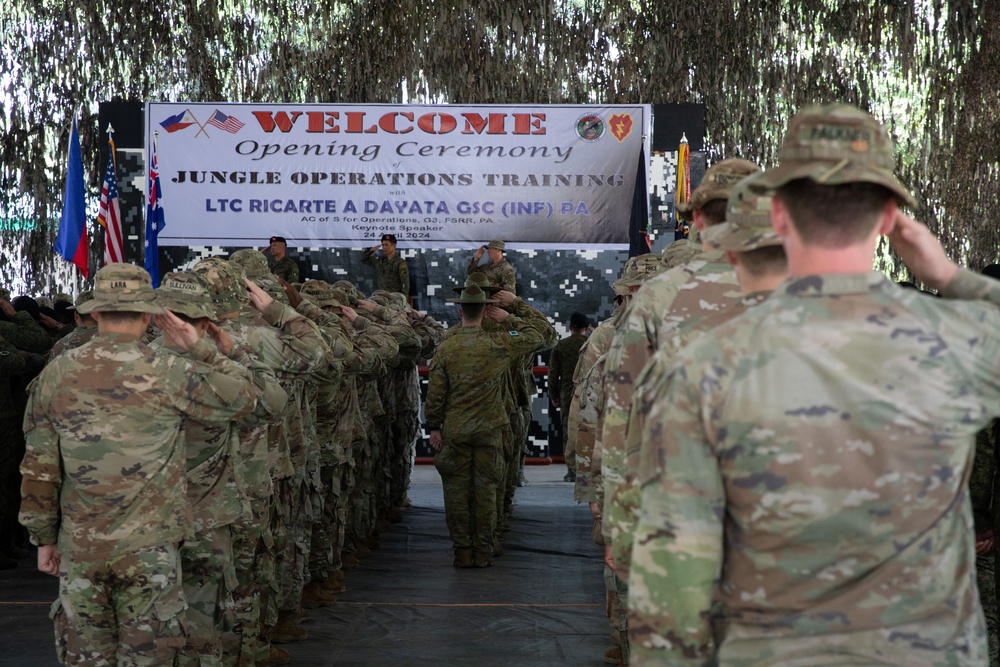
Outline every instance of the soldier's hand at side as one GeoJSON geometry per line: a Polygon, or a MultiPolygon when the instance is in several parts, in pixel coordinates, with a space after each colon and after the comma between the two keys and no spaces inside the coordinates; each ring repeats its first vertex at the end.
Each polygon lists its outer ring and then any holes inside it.
{"type": "Polygon", "coordinates": [[[615,562],[614,560],[612,546],[606,544],[605,548],[604,559],[605,564],[613,570],[615,569],[615,562]]]}
{"type": "Polygon", "coordinates": [[[602,521],[602,512],[601,505],[595,502],[591,502],[589,505],[593,520],[596,522],[602,521]]]}
{"type": "Polygon", "coordinates": [[[501,308],[491,305],[486,308],[485,316],[498,323],[502,323],[509,315],[509,313],[501,308]]]}
{"type": "Polygon", "coordinates": [[[177,347],[187,352],[199,339],[198,333],[192,325],[182,320],[168,310],[165,310],[163,315],[155,316],[155,323],[163,331],[164,345],[170,347],[177,347]]]}
{"type": "Polygon", "coordinates": [[[296,308],[303,300],[299,292],[289,283],[284,279],[279,276],[275,276],[289,300],[290,307],[296,308]]]}
{"type": "Polygon", "coordinates": [[[369,312],[374,312],[378,306],[378,304],[370,300],[367,299],[363,300],[359,300],[358,307],[369,312]]]}
{"type": "Polygon", "coordinates": [[[349,322],[354,322],[358,316],[356,311],[352,308],[348,306],[340,306],[341,313],[347,318],[349,322]]]}
{"type": "Polygon", "coordinates": [[[56,544],[39,546],[37,556],[37,568],[41,572],[55,576],[59,575],[61,557],[56,544]]]}
{"type": "Polygon", "coordinates": [[[232,337],[224,330],[214,323],[209,323],[206,328],[206,332],[214,341],[219,351],[225,355],[229,355],[232,351],[234,344],[232,337]]]}
{"type": "Polygon", "coordinates": [[[558,398],[550,397],[550,401],[553,406],[557,409],[561,408],[560,407],[560,401],[558,398]]]}
{"type": "Polygon", "coordinates": [[[443,445],[443,439],[440,430],[434,430],[430,432],[429,445],[436,451],[440,451],[443,445]]]}
{"type": "Polygon", "coordinates": [[[511,306],[517,298],[514,293],[506,290],[501,290],[495,294],[493,298],[497,300],[500,306],[505,308],[511,306]]]}
{"type": "Polygon", "coordinates": [[[957,265],[948,258],[942,245],[928,228],[901,211],[897,210],[894,219],[894,226],[888,236],[894,250],[898,253],[905,264],[919,281],[938,291],[944,289],[951,281],[958,269],[957,265]]]}
{"type": "Polygon", "coordinates": [[[263,311],[273,302],[273,298],[248,278],[244,278],[244,282],[248,290],[251,302],[254,308],[259,311],[263,311]]]}
{"type": "Polygon", "coordinates": [[[994,531],[991,529],[981,533],[976,533],[975,552],[978,555],[987,555],[993,552],[995,544],[994,531]]]}

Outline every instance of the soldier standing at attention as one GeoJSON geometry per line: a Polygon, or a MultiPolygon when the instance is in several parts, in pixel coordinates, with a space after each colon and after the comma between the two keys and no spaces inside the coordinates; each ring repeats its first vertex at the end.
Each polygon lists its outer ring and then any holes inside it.
{"type": "Polygon", "coordinates": [[[779,154],[780,165],[755,177],[749,187],[773,194],[771,221],[787,252],[789,278],[766,300],[700,337],[678,353],[666,392],[646,416],[650,465],[641,465],[641,509],[631,568],[630,631],[634,665],[759,665],[880,664],[972,667],[988,664],[984,621],[975,586],[975,535],[967,489],[975,436],[1000,409],[1000,285],[955,265],[928,229],[899,211],[899,204],[915,205],[914,199],[893,175],[893,147],[884,127],[855,107],[839,104],[807,108],[793,117],[779,154]],[[898,286],[871,268],[878,237],[884,234],[919,281],[946,297],[940,299],[898,286]]]}
{"type": "Polygon", "coordinates": [[[32,383],[24,424],[28,450],[21,467],[23,475],[21,521],[38,547],[38,569],[60,577],[61,614],[60,659],[68,665],[114,665],[171,664],[184,641],[180,619],[186,605],[181,583],[179,544],[192,535],[192,512],[185,494],[185,455],[182,425],[186,417],[219,424],[243,417],[256,407],[258,392],[247,369],[218,355],[215,345],[200,337],[192,326],[157,305],[149,274],[140,267],[115,263],[98,270],[93,300],[78,305],[79,312],[94,312],[100,331],[90,343],[57,356],[32,383]],[[167,344],[185,352],[180,356],[157,353],[140,341],[153,314],[167,344]]]}
{"type": "Polygon", "coordinates": [[[410,288],[409,274],[407,264],[397,252],[397,241],[395,235],[386,233],[382,235],[380,244],[364,250],[362,256],[361,261],[375,269],[378,289],[393,292],[401,293],[405,296],[409,296],[410,288]],[[376,252],[381,249],[382,255],[378,256],[376,252]]]}
{"type": "Polygon", "coordinates": [[[287,256],[287,244],[285,238],[280,236],[272,236],[270,239],[270,259],[268,263],[271,273],[290,283],[299,282],[299,268],[295,261],[287,256]]]}
{"type": "Polygon", "coordinates": [[[487,276],[490,284],[512,293],[516,293],[516,275],[514,267],[505,260],[505,242],[501,240],[491,240],[489,244],[480,247],[467,267],[467,273],[470,277],[473,273],[479,272],[487,276]],[[488,254],[489,262],[482,266],[478,265],[484,253],[488,254]]]}
{"type": "Polygon", "coordinates": [[[564,444],[564,456],[568,471],[563,481],[576,482],[576,472],[575,447],[571,448],[570,444],[576,441],[569,437],[568,422],[569,413],[575,386],[573,380],[573,375],[582,347],[586,341],[586,332],[589,326],[587,316],[575,311],[570,318],[569,326],[571,335],[561,340],[557,343],[550,356],[548,380],[548,390],[551,404],[559,410],[564,444]]]}
{"type": "Polygon", "coordinates": [[[448,301],[460,304],[461,328],[441,343],[431,362],[425,411],[431,446],[436,452],[435,465],[442,477],[447,525],[454,543],[456,568],[489,567],[492,563],[497,515],[497,495],[501,480],[503,427],[510,422],[504,400],[504,390],[510,359],[535,349],[554,331],[543,313],[529,307],[523,309],[520,323],[502,308],[488,307],[495,302],[506,308],[516,305],[517,298],[512,292],[500,291],[493,300],[478,285],[464,288],[460,297],[448,301]],[[484,314],[497,323],[505,323],[506,331],[487,333],[481,327],[484,314]]]}

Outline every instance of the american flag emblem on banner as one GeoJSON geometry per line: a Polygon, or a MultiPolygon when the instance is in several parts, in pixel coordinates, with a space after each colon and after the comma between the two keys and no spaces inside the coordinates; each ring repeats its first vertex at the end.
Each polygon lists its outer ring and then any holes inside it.
{"type": "Polygon", "coordinates": [[[234,117],[226,114],[220,111],[216,110],[207,123],[229,133],[234,134],[244,127],[245,124],[234,117]]]}
{"type": "Polygon", "coordinates": [[[114,159],[115,148],[113,140],[109,140],[109,153],[106,171],[101,192],[97,222],[105,228],[104,264],[124,262],[123,245],[123,237],[119,198],[114,159]]]}

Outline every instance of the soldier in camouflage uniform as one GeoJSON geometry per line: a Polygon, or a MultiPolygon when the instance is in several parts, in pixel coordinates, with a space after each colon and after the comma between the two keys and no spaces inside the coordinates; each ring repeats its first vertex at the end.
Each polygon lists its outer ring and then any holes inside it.
{"type": "Polygon", "coordinates": [[[65,350],[76,348],[90,341],[97,334],[97,323],[90,314],[82,314],[74,311],[79,305],[93,298],[93,292],[89,290],[81,292],[73,306],[76,327],[69,333],[55,342],[47,357],[50,360],[65,350]]]}
{"type": "Polygon", "coordinates": [[[868,115],[846,104],[807,108],[793,118],[780,153],[780,165],[760,175],[750,186],[773,192],[772,223],[787,249],[790,277],[769,298],[692,343],[678,354],[666,392],[646,416],[646,431],[653,450],[640,464],[641,514],[632,556],[630,629],[636,664],[803,665],[831,664],[986,665],[986,636],[975,584],[973,522],[966,492],[975,434],[999,411],[1000,291],[995,282],[956,267],[927,228],[898,211],[899,202],[914,206],[914,199],[894,177],[892,144],[884,128],[868,115]],[[880,234],[887,234],[894,249],[919,280],[948,298],[938,299],[900,287],[870,269],[880,234]]]}
{"type": "Polygon", "coordinates": [[[398,292],[408,297],[410,291],[410,281],[408,267],[405,261],[397,252],[397,241],[394,234],[382,234],[380,245],[363,250],[361,262],[370,266],[375,270],[378,289],[390,292],[398,292]],[[375,254],[380,248],[383,254],[379,257],[375,254]]]}
{"type": "Polygon", "coordinates": [[[589,326],[586,316],[580,313],[572,313],[569,324],[570,336],[559,341],[551,352],[548,373],[548,390],[551,404],[559,410],[562,429],[565,461],[568,471],[563,481],[575,482],[576,477],[575,444],[568,436],[569,410],[574,390],[574,384],[572,374],[576,367],[582,347],[586,341],[586,332],[589,326]]]}
{"type": "Polygon", "coordinates": [[[496,299],[487,299],[486,293],[475,285],[464,289],[459,298],[448,301],[461,304],[462,327],[457,334],[441,343],[431,363],[425,412],[430,434],[430,444],[436,450],[435,465],[442,477],[448,528],[455,546],[455,567],[489,567],[492,563],[496,519],[497,495],[500,482],[502,437],[501,429],[509,417],[504,411],[503,390],[508,360],[534,349],[555,333],[544,315],[535,309],[527,310],[519,328],[502,333],[486,333],[480,326],[485,313],[496,322],[503,322],[512,317],[504,310],[486,308],[494,302],[510,308],[517,299],[512,292],[498,291],[496,299]]]}
{"type": "Polygon", "coordinates": [[[198,337],[193,327],[157,306],[148,272],[128,264],[110,264],[97,271],[94,299],[80,305],[80,311],[96,313],[100,333],[88,344],[60,355],[43,370],[31,389],[24,427],[29,447],[22,466],[23,479],[21,520],[38,546],[38,569],[59,576],[63,635],[56,641],[66,665],[112,664],[125,665],[170,664],[184,642],[180,620],[186,605],[180,578],[179,544],[192,536],[192,513],[185,495],[185,467],[182,424],[186,417],[219,424],[243,417],[255,408],[259,392],[249,372],[218,354],[214,345],[198,337]],[[153,314],[169,344],[185,351],[183,355],[158,354],[139,340],[153,314]]]}
{"type": "Polygon", "coordinates": [[[512,293],[516,293],[516,273],[513,266],[508,263],[505,258],[505,242],[501,240],[491,240],[488,245],[479,248],[467,267],[467,273],[470,277],[475,273],[480,273],[486,276],[489,284],[512,293]],[[489,262],[481,267],[479,263],[484,253],[488,254],[489,262]]]}
{"type": "Polygon", "coordinates": [[[270,258],[268,261],[268,268],[272,274],[290,283],[299,281],[299,268],[296,262],[287,256],[287,243],[284,237],[278,236],[272,236],[270,239],[270,258]]]}

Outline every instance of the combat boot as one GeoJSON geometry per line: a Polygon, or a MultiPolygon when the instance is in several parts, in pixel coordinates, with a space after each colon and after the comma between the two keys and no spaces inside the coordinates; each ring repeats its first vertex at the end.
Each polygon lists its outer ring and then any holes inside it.
{"type": "Polygon", "coordinates": [[[613,665],[623,665],[623,654],[621,646],[616,646],[604,652],[604,662],[613,665]]]}
{"type": "Polygon", "coordinates": [[[490,553],[475,551],[473,557],[473,565],[477,568],[487,568],[492,566],[492,561],[490,553]]]}
{"type": "Polygon", "coordinates": [[[265,662],[261,663],[262,667],[276,667],[287,664],[290,660],[290,656],[286,650],[275,647],[271,647],[269,656],[265,662]]]}
{"type": "Polygon", "coordinates": [[[376,534],[372,534],[365,538],[366,539],[361,540],[361,544],[363,545],[371,551],[379,549],[381,545],[379,540],[376,534]]]}
{"type": "Polygon", "coordinates": [[[470,568],[474,566],[473,551],[471,548],[456,548],[455,553],[454,566],[457,568],[470,568]]]}
{"type": "Polygon", "coordinates": [[[346,577],[345,573],[341,569],[337,569],[331,574],[331,578],[335,578],[339,581],[343,581],[346,577]]]}
{"type": "Polygon", "coordinates": [[[503,556],[504,550],[500,539],[495,537],[493,550],[492,555],[495,557],[503,556]]]}
{"type": "Polygon", "coordinates": [[[362,559],[367,558],[371,556],[371,552],[369,548],[365,546],[363,542],[359,542],[359,543],[355,545],[355,550],[354,554],[357,558],[362,559]]]}
{"type": "Polygon", "coordinates": [[[336,579],[332,574],[327,580],[322,583],[322,587],[324,590],[334,594],[345,592],[347,589],[346,585],[342,580],[336,579]]]}
{"type": "Polygon", "coordinates": [[[345,569],[351,569],[355,567],[359,564],[359,560],[357,556],[352,552],[344,552],[341,559],[342,561],[342,567],[345,569]]]}
{"type": "Polygon", "coordinates": [[[294,613],[280,612],[277,624],[271,631],[269,635],[270,641],[275,644],[288,643],[304,640],[308,638],[308,631],[298,625],[296,621],[294,613]]]}
{"type": "Polygon", "coordinates": [[[402,522],[403,518],[403,510],[399,507],[390,507],[386,512],[386,516],[391,523],[398,523],[402,522]]]}
{"type": "Polygon", "coordinates": [[[331,606],[337,599],[331,592],[324,590],[319,582],[309,582],[303,589],[301,602],[303,609],[314,609],[322,607],[331,606]]]}
{"type": "Polygon", "coordinates": [[[375,528],[379,533],[383,533],[388,532],[391,528],[391,522],[384,514],[377,519],[375,524],[375,528]]]}

